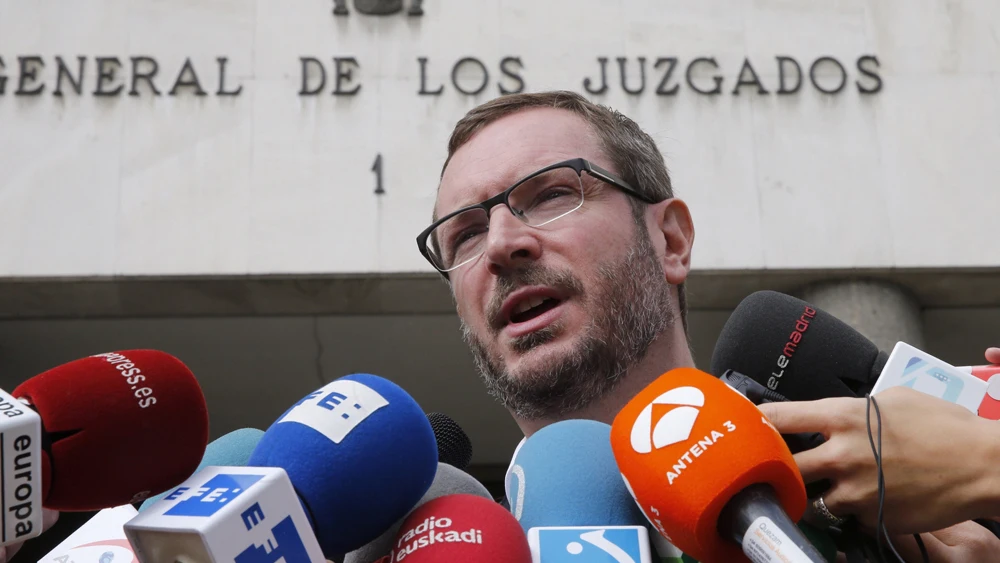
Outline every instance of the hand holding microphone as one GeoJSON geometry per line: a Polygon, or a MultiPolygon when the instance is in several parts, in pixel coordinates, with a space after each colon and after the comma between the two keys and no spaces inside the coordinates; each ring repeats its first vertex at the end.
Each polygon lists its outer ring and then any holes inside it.
{"type": "MultiPolygon", "coordinates": [[[[947,527],[960,522],[1000,512],[996,482],[1000,479],[997,462],[1000,458],[1000,429],[995,421],[982,419],[962,407],[905,387],[892,387],[876,395],[882,422],[882,464],[885,485],[884,504],[884,523],[891,534],[920,533],[947,527]]],[[[867,431],[866,400],[861,398],[833,398],[814,401],[767,403],[759,407],[780,433],[820,432],[827,441],[816,448],[795,454],[795,460],[806,483],[828,478],[834,485],[821,496],[826,507],[834,517],[856,516],[863,525],[875,529],[878,513],[877,469],[867,431]]],[[[878,422],[873,408],[870,413],[872,436],[877,436],[878,422]]]]}

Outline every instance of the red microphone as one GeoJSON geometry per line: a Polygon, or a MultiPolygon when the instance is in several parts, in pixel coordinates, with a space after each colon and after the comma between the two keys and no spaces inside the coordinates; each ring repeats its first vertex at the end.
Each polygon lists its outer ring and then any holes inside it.
{"type": "MultiPolygon", "coordinates": [[[[91,511],[138,502],[180,484],[195,471],[205,451],[208,440],[208,415],[204,396],[193,374],[181,361],[169,354],[154,350],[125,350],[83,358],[54,368],[32,378],[15,388],[11,395],[30,406],[41,418],[41,498],[43,507],[61,511],[91,511]]],[[[17,483],[8,480],[5,489],[17,483]]],[[[30,440],[22,439],[21,444],[27,446],[30,440]]]]}
{"type": "Polygon", "coordinates": [[[467,561],[481,563],[531,563],[532,558],[525,534],[519,523],[509,512],[493,501],[475,495],[463,494],[453,494],[431,500],[410,513],[401,526],[388,559],[388,563],[430,563],[467,561]]]}

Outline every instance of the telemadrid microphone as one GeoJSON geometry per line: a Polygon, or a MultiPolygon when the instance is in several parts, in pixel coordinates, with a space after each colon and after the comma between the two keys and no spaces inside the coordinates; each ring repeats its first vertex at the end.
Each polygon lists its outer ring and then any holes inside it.
{"type": "Polygon", "coordinates": [[[60,511],[90,511],[139,502],[180,483],[192,473],[204,453],[208,438],[208,418],[204,395],[190,370],[179,359],[157,350],[126,350],[95,355],[55,367],[22,383],[9,394],[0,392],[0,438],[4,455],[2,495],[7,500],[0,527],[0,545],[32,538],[41,532],[42,507],[60,511]]]}
{"type": "MultiPolygon", "coordinates": [[[[454,494],[469,494],[492,500],[491,494],[482,484],[470,475],[452,465],[439,461],[436,475],[429,489],[417,503],[415,509],[434,499],[454,494]]],[[[377,538],[360,548],[347,554],[344,559],[344,563],[370,563],[390,554],[399,530],[405,519],[401,519],[386,530],[377,538]]]]}
{"type": "MultiPolygon", "coordinates": [[[[250,428],[243,428],[228,433],[208,444],[201,462],[193,473],[196,473],[209,466],[246,466],[254,449],[261,439],[264,433],[261,429],[250,428]]],[[[165,492],[148,499],[137,509],[140,513],[144,511],[157,501],[166,496],[165,492]]]]}
{"type": "Polygon", "coordinates": [[[667,372],[634,397],[619,413],[612,424],[611,443],[618,465],[632,494],[654,527],[685,553],[703,562],[744,560],[746,556],[756,561],[773,559],[792,562],[824,562],[822,554],[807,540],[794,522],[800,519],[806,508],[805,487],[793,458],[782,438],[750,401],[713,376],[692,368],[679,368],[667,372]]]}
{"type": "Polygon", "coordinates": [[[903,342],[898,342],[890,354],[881,353],[872,342],[844,322],[806,302],[778,292],[760,291],[745,298],[730,316],[714,350],[711,367],[712,373],[721,377],[728,369],[740,372],[791,400],[813,400],[830,397],[853,397],[876,393],[893,386],[906,386],[960,405],[984,418],[1000,420],[1000,380],[996,381],[991,394],[989,380],[993,373],[985,366],[962,370],[903,342]]]}
{"type": "Polygon", "coordinates": [[[466,562],[487,563],[532,563],[532,558],[524,532],[512,515],[494,501],[474,495],[455,494],[438,498],[428,502],[410,513],[400,528],[389,557],[390,563],[399,563],[406,561],[414,563],[466,562]]]}
{"type": "Polygon", "coordinates": [[[265,433],[250,458],[249,466],[278,467],[286,471],[307,513],[323,552],[329,557],[339,557],[370,542],[409,512],[430,487],[438,468],[437,447],[429,421],[415,400],[394,382],[371,374],[353,374],[335,380],[305,397],[284,413],[265,433]]]}
{"type": "Polygon", "coordinates": [[[888,358],[869,340],[841,320],[806,302],[775,291],[758,291],[745,298],[732,313],[723,328],[713,352],[710,371],[719,378],[729,368],[746,375],[791,400],[815,400],[824,398],[862,396],[874,386],[888,358]]]}

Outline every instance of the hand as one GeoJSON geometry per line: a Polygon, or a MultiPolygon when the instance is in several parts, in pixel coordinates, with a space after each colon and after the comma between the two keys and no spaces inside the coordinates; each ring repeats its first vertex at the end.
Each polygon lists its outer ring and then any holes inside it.
{"type": "MultiPolygon", "coordinates": [[[[960,522],[1000,512],[991,502],[996,495],[998,444],[996,423],[981,419],[964,408],[908,388],[895,386],[876,395],[882,418],[882,461],[885,483],[884,523],[890,534],[906,534],[946,528],[960,522]]],[[[877,469],[866,429],[866,400],[862,398],[833,398],[806,402],[767,403],[759,407],[780,433],[819,432],[828,440],[819,447],[796,454],[795,460],[806,483],[830,478],[833,486],[822,495],[830,513],[842,517],[853,515],[869,530],[875,530],[878,514],[877,469]]],[[[870,412],[872,435],[877,444],[878,425],[874,405],[870,412]]]]}
{"type": "Polygon", "coordinates": [[[1000,365],[1000,347],[991,347],[986,350],[985,356],[986,360],[991,364],[1000,365]]]}
{"type": "MultiPolygon", "coordinates": [[[[928,558],[931,563],[990,563],[1000,559],[1000,540],[990,531],[974,522],[967,521],[936,532],[926,533],[920,535],[928,554],[928,558]]],[[[893,544],[906,561],[922,561],[921,553],[912,535],[893,537],[893,544]]]]}
{"type": "MultiPolygon", "coordinates": [[[[12,559],[23,545],[24,541],[6,546],[0,546],[0,563],[6,563],[12,559]]],[[[43,533],[53,526],[58,520],[59,516],[59,512],[43,508],[42,529],[43,533]]]]}

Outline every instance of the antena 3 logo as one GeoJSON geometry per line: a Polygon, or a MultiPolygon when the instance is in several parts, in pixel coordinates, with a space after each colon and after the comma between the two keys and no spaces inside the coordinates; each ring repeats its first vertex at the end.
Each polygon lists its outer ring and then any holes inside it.
{"type": "MultiPolygon", "coordinates": [[[[676,388],[661,394],[642,410],[633,425],[631,432],[631,446],[637,453],[644,454],[689,440],[696,421],[705,402],[704,393],[696,387],[686,386],[676,388]],[[658,407],[675,406],[659,417],[654,424],[654,415],[658,407]]],[[[670,485],[703,454],[720,439],[736,430],[736,426],[727,419],[718,430],[714,429],[698,439],[682,454],[666,473],[667,478],[670,485]]]]}
{"type": "Polygon", "coordinates": [[[357,426],[377,410],[388,405],[388,401],[374,390],[357,381],[341,379],[332,382],[305,397],[290,409],[277,423],[297,422],[310,427],[324,435],[333,442],[338,444],[357,426]]]}
{"type": "Polygon", "coordinates": [[[699,414],[699,407],[704,406],[705,399],[703,391],[695,387],[686,386],[673,389],[660,395],[643,409],[633,425],[631,433],[631,444],[636,453],[647,453],[688,439],[699,414]],[[654,405],[673,405],[678,407],[670,410],[659,419],[653,428],[654,405]]]}

